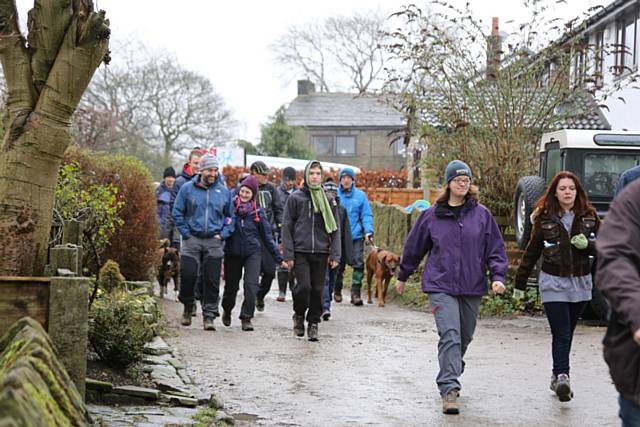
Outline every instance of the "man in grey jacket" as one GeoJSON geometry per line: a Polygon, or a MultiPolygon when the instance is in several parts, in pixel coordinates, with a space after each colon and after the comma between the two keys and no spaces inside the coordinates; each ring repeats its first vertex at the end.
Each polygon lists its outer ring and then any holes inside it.
{"type": "Polygon", "coordinates": [[[640,426],[640,180],[637,179],[625,187],[614,200],[599,233],[597,243],[597,263],[596,284],[611,305],[611,316],[604,340],[604,357],[609,366],[611,377],[619,393],[619,414],[623,426],[640,426]]]}

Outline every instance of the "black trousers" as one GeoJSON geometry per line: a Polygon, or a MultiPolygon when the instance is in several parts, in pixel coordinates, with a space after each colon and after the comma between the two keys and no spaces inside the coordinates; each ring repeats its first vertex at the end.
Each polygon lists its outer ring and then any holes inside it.
{"type": "Polygon", "coordinates": [[[249,256],[243,257],[225,255],[224,260],[225,284],[222,302],[222,307],[226,313],[231,313],[236,303],[236,298],[239,288],[239,283],[244,273],[243,284],[244,298],[239,318],[242,319],[250,319],[254,317],[257,290],[260,270],[261,256],[261,252],[257,252],[249,256]]]}
{"type": "Polygon", "coordinates": [[[587,301],[573,303],[567,302],[551,302],[543,304],[545,311],[552,333],[552,344],[553,374],[557,375],[562,373],[569,374],[570,368],[570,354],[573,335],[579,318],[588,303],[587,301]]]}
{"type": "Polygon", "coordinates": [[[296,278],[296,283],[293,289],[293,306],[295,314],[301,316],[306,315],[306,320],[310,323],[320,323],[322,308],[322,301],[328,258],[328,254],[313,254],[296,252],[294,270],[296,278]]]}
{"type": "Polygon", "coordinates": [[[259,299],[263,299],[269,292],[271,288],[272,283],[275,277],[276,269],[276,262],[274,258],[263,243],[261,243],[261,265],[260,269],[261,277],[260,283],[258,288],[257,297],[259,299]]]}

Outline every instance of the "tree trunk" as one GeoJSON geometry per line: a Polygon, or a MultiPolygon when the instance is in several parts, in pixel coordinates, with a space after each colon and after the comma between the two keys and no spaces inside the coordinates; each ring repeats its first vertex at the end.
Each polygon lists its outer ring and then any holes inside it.
{"type": "Polygon", "coordinates": [[[90,0],[36,0],[29,16],[29,48],[18,29],[15,0],[0,0],[0,57],[7,81],[8,95],[7,104],[9,122],[0,153],[0,275],[42,275],[46,261],[58,169],[65,151],[71,140],[71,117],[80,99],[100,62],[107,59],[109,28],[103,12],[95,13],[90,0]]]}

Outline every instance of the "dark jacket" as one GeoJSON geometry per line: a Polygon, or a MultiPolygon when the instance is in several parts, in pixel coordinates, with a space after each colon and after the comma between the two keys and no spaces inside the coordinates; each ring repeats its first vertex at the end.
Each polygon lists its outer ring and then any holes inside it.
{"type": "MultiPolygon", "coordinates": [[[[341,261],[341,254],[340,221],[335,221],[339,229],[330,234],[326,232],[322,212],[314,213],[311,197],[308,189],[302,188],[291,194],[285,206],[282,231],[283,249],[283,259],[288,260],[294,260],[294,252],[318,254],[329,254],[330,259],[337,262],[341,261]]],[[[329,199],[334,217],[337,218],[337,202],[333,199],[329,199]]]]}
{"type": "Polygon", "coordinates": [[[597,243],[597,262],[596,285],[607,299],[612,309],[612,314],[604,341],[604,356],[609,366],[611,376],[618,391],[623,397],[640,406],[640,347],[633,339],[633,333],[640,328],[640,180],[636,180],[624,188],[622,192],[614,199],[600,232],[597,243]]]}
{"type": "Polygon", "coordinates": [[[172,213],[175,224],[183,238],[187,239],[193,235],[203,239],[219,235],[225,240],[234,232],[234,214],[229,191],[219,178],[210,186],[206,187],[199,182],[201,175],[196,175],[191,181],[183,185],[176,198],[172,213]]]}
{"type": "Polygon", "coordinates": [[[573,222],[569,236],[559,217],[542,214],[535,215],[530,241],[523,255],[515,277],[515,287],[522,290],[526,288],[528,278],[541,255],[543,256],[542,269],[546,273],[560,277],[583,276],[591,273],[591,265],[589,256],[596,256],[595,243],[600,223],[598,216],[594,210],[580,216],[576,215],[573,222]],[[579,249],[570,243],[571,238],[582,233],[588,240],[588,246],[584,249],[579,249]]]}
{"type": "Polygon", "coordinates": [[[283,211],[281,203],[279,201],[278,195],[275,187],[272,183],[268,182],[260,185],[256,199],[258,206],[263,209],[275,233],[278,232],[282,225],[282,215],[283,211]]]}
{"type": "Polygon", "coordinates": [[[170,215],[171,189],[167,187],[165,183],[161,182],[156,191],[157,214],[160,228],[160,238],[167,238],[169,235],[168,224],[171,225],[170,219],[170,215]]]}
{"type": "Polygon", "coordinates": [[[487,293],[487,273],[489,269],[491,280],[504,282],[508,264],[504,242],[500,230],[489,210],[470,197],[461,208],[459,218],[445,205],[438,203],[423,212],[407,236],[401,261],[398,280],[405,281],[418,267],[425,255],[429,253],[422,278],[422,291],[427,292],[439,292],[456,296],[481,296],[487,293]]]}
{"type": "Polygon", "coordinates": [[[288,198],[289,198],[290,194],[291,194],[297,190],[297,186],[295,186],[295,184],[290,193],[287,191],[285,186],[282,184],[276,188],[277,195],[277,198],[280,212],[284,212],[284,207],[288,198]]]}
{"type": "Polygon", "coordinates": [[[339,200],[337,200],[338,205],[337,208],[338,221],[337,222],[340,228],[341,234],[341,262],[348,265],[354,265],[354,255],[353,242],[348,214],[345,207],[340,204],[339,200]]]}
{"type": "MultiPolygon", "coordinates": [[[[278,264],[282,262],[282,258],[274,240],[271,227],[262,209],[258,207],[258,221],[256,222],[255,210],[244,216],[235,216],[235,228],[233,234],[226,240],[224,253],[234,256],[245,257],[261,251],[261,245],[263,241],[266,247],[278,264]]],[[[235,199],[233,203],[235,207],[235,199]]]]}

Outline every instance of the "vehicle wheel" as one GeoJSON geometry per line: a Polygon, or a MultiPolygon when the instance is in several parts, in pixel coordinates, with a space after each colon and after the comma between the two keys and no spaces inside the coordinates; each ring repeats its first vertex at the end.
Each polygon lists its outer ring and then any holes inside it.
{"type": "Polygon", "coordinates": [[[525,249],[528,243],[530,237],[531,227],[530,217],[537,201],[544,193],[546,186],[545,181],[540,176],[524,176],[518,182],[515,194],[515,235],[517,244],[520,249],[525,249]]]}

